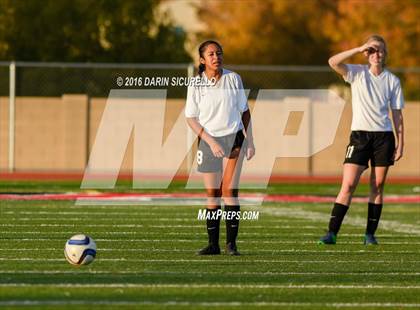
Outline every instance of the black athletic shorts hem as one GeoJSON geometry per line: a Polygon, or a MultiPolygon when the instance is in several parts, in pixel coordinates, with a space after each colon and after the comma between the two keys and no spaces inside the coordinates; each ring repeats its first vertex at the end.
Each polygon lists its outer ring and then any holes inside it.
{"type": "Polygon", "coordinates": [[[346,149],[345,158],[344,163],[350,163],[360,165],[369,168],[369,162],[372,167],[386,167],[394,165],[395,139],[393,132],[389,131],[378,132],[362,131],[352,131],[350,137],[350,141],[346,149]]]}

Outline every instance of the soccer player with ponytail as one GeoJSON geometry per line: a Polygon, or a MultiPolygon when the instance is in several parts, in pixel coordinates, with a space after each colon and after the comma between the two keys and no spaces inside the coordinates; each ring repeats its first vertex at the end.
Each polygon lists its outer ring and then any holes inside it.
{"type": "Polygon", "coordinates": [[[240,209],[238,197],[238,186],[244,156],[249,160],[254,156],[255,150],[253,142],[251,119],[246,97],[240,76],[236,73],[222,68],[223,60],[223,48],[217,41],[208,40],[199,45],[199,75],[203,83],[190,86],[188,90],[185,112],[188,124],[197,135],[199,142],[197,157],[198,171],[202,173],[207,194],[207,230],[209,241],[208,245],[197,253],[201,255],[215,255],[220,254],[219,238],[220,216],[221,203],[223,199],[226,215],[226,253],[230,255],[239,255],[236,243],[239,227],[240,209]]]}

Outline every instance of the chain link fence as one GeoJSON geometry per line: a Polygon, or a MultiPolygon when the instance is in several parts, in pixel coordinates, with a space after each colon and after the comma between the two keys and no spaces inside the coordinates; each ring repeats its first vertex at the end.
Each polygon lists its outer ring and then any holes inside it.
{"type": "MultiPolygon", "coordinates": [[[[61,135],[56,128],[50,127],[40,118],[42,114],[46,114],[62,129],[73,122],[78,108],[72,102],[63,113],[55,103],[60,101],[63,95],[81,94],[86,96],[88,110],[82,118],[88,119],[85,136],[89,137],[94,128],[90,124],[92,118],[91,109],[96,107],[94,117],[98,114],[99,106],[108,96],[111,89],[167,89],[167,99],[179,99],[170,101],[173,107],[182,105],[187,93],[187,87],[170,85],[166,87],[146,85],[138,83],[138,79],[167,78],[186,78],[196,75],[196,67],[192,64],[123,64],[101,63],[72,63],[0,62],[0,113],[0,170],[16,171],[30,166],[26,157],[28,145],[33,149],[39,147],[42,152],[53,146],[53,141],[60,141],[56,136],[52,137],[48,147],[41,146],[47,134],[61,135]],[[31,144],[39,143],[34,138],[34,128],[43,128],[45,135],[41,132],[37,135],[43,139],[40,146],[31,144]],[[64,120],[60,123],[60,119],[69,115],[74,118],[64,120]],[[91,99],[96,100],[94,105],[90,106],[91,99]],[[15,100],[18,104],[15,111],[15,100]]],[[[349,99],[349,88],[340,76],[334,72],[327,66],[281,66],[227,65],[226,68],[237,72],[242,78],[244,87],[250,90],[249,100],[256,99],[260,89],[326,89],[335,88],[343,98],[349,99]]],[[[390,68],[401,80],[406,101],[420,102],[420,67],[414,68],[390,68]]],[[[66,147],[71,144],[63,133],[60,137],[65,136],[60,149],[50,150],[48,154],[67,154],[66,147]]],[[[34,169],[45,169],[38,167],[50,166],[48,161],[44,166],[37,163],[33,164],[34,169]]],[[[409,116],[416,117],[417,108],[411,111],[409,116]]],[[[67,169],[65,163],[67,159],[63,159],[62,169],[67,169]]],[[[67,127],[66,133],[73,131],[67,127]]],[[[86,142],[81,142],[81,146],[86,146],[86,142]]],[[[48,158],[47,154],[39,157],[48,158]]]]}
{"type": "MultiPolygon", "coordinates": [[[[170,77],[170,79],[178,77],[185,77],[195,74],[195,67],[191,64],[145,64],[53,63],[16,62],[15,87],[15,96],[31,96],[56,97],[65,94],[85,94],[90,97],[107,97],[110,89],[121,87],[117,85],[117,77],[133,79],[142,78],[170,77]]],[[[259,89],[326,89],[335,84],[344,84],[343,80],[327,66],[281,66],[229,65],[225,67],[235,71],[242,76],[244,87],[251,90],[250,98],[254,100],[259,89]]],[[[401,80],[403,87],[406,101],[418,101],[420,97],[420,68],[390,68],[401,80]]],[[[0,61],[0,96],[9,96],[9,63],[0,61]]],[[[167,88],[169,98],[186,98],[186,87],[178,86],[171,86],[167,88]]],[[[130,83],[122,87],[139,89],[152,87],[130,83]]]]}

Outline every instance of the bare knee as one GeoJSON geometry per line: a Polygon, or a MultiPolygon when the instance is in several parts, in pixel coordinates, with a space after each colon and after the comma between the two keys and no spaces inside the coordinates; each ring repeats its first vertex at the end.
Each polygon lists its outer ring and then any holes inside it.
{"type": "Polygon", "coordinates": [[[357,183],[355,182],[350,182],[346,183],[343,183],[341,188],[341,192],[344,194],[352,195],[356,189],[357,185],[357,183]]]}
{"type": "Polygon", "coordinates": [[[383,193],[384,185],[384,181],[380,180],[372,180],[370,184],[371,188],[370,187],[371,192],[375,194],[380,195],[383,193]]]}
{"type": "Polygon", "coordinates": [[[221,204],[221,198],[220,200],[221,193],[220,189],[206,189],[207,197],[207,201],[208,207],[213,208],[215,208],[221,204]]]}
{"type": "Polygon", "coordinates": [[[238,197],[238,189],[226,187],[223,186],[222,189],[222,196],[225,197],[234,197],[234,198],[238,197]]]}

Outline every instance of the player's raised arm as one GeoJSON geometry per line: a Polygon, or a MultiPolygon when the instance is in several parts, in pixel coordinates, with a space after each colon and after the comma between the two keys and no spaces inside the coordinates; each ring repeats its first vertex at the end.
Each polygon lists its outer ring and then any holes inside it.
{"type": "Polygon", "coordinates": [[[352,117],[351,132],[343,166],[343,175],[341,187],[334,204],[331,214],[327,234],[319,239],[319,244],[335,244],[337,236],[344,218],[350,206],[353,194],[358,184],[363,171],[371,166],[370,181],[370,190],[368,204],[368,214],[364,240],[364,245],[378,245],[375,235],[381,216],[383,204],[384,187],[388,170],[402,155],[403,149],[403,120],[401,110],[404,106],[403,92],[398,78],[385,68],[387,53],[387,47],[384,38],[378,35],[371,35],[363,46],[342,52],[330,58],[329,63],[334,70],[343,75],[344,79],[351,85],[352,95],[352,117]],[[359,52],[365,55],[367,63],[350,65],[342,64],[346,59],[359,52]],[[390,107],[392,111],[392,116],[397,140],[396,142],[389,114],[390,107]]]}
{"type": "Polygon", "coordinates": [[[344,77],[347,75],[347,68],[345,64],[344,63],[345,60],[359,53],[361,53],[367,51],[369,47],[368,43],[367,43],[363,45],[352,49],[341,52],[329,58],[328,62],[331,68],[338,73],[344,77]]]}

